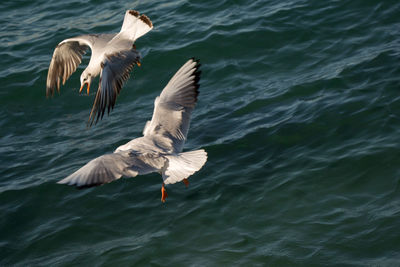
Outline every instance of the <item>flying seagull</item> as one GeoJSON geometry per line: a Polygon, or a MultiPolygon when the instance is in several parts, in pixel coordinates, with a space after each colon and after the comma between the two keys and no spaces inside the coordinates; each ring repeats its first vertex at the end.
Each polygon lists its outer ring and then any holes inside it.
{"type": "Polygon", "coordinates": [[[83,35],[63,40],[55,48],[48,72],[46,87],[46,96],[54,95],[55,88],[60,93],[60,81],[64,85],[66,81],[76,70],[88,48],[91,48],[91,57],[88,65],[81,75],[80,80],[81,86],[79,91],[80,93],[87,83],[87,93],[89,94],[90,85],[93,78],[100,75],[99,85],[92,109],[89,118],[88,124],[91,125],[103,117],[106,109],[108,114],[113,107],[125,81],[129,78],[129,74],[135,64],[140,66],[140,55],[134,44],[137,39],[153,29],[153,25],[150,19],[145,15],[133,10],[127,10],[124,19],[121,29],[119,33],[105,34],[93,34],[83,35]]]}
{"type": "Polygon", "coordinates": [[[200,75],[199,66],[199,60],[189,59],[177,72],[171,79],[159,96],[155,99],[153,115],[151,121],[147,121],[143,131],[143,136],[132,140],[116,149],[113,153],[104,155],[92,160],[75,172],[57,183],[72,185],[79,188],[99,185],[111,182],[122,177],[132,177],[153,172],[161,173],[163,180],[161,190],[162,194],[161,201],[165,202],[167,196],[165,185],[182,181],[188,186],[188,177],[201,169],[207,159],[207,154],[203,149],[186,152],[182,152],[183,146],[187,136],[192,112],[197,101],[200,75]]]}

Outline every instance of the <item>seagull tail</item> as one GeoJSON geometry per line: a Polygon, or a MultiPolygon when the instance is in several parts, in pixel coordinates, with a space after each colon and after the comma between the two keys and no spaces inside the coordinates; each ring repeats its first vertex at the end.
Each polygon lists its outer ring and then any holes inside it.
{"type": "Polygon", "coordinates": [[[163,178],[165,184],[173,184],[179,182],[188,177],[196,172],[201,169],[207,160],[207,152],[202,149],[198,150],[185,152],[174,155],[170,155],[166,156],[168,160],[167,166],[162,174],[163,178]]]}
{"type": "Polygon", "coordinates": [[[142,14],[140,16],[140,13],[134,10],[127,10],[125,14],[125,15],[122,27],[120,33],[122,33],[128,35],[128,38],[134,41],[144,35],[148,32],[153,29],[153,25],[151,21],[146,15],[142,14]]]}

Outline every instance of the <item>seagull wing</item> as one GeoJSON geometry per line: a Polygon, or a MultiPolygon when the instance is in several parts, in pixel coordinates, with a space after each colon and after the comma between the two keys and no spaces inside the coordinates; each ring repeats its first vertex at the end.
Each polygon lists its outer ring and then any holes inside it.
{"type": "Polygon", "coordinates": [[[90,187],[99,185],[111,182],[120,178],[123,176],[128,177],[133,177],[140,174],[145,174],[159,170],[164,166],[166,159],[158,154],[144,154],[133,151],[121,151],[109,154],[106,154],[92,160],[82,167],[67,177],[57,183],[62,184],[72,185],[79,188],[90,187]]]}
{"type": "Polygon", "coordinates": [[[106,109],[108,114],[114,106],[116,99],[120,92],[125,81],[129,78],[129,74],[135,64],[139,61],[140,57],[139,53],[134,49],[123,51],[106,56],[105,60],[101,64],[102,72],[101,70],[99,86],[89,118],[88,124],[91,125],[103,117],[106,109]]]}
{"type": "Polygon", "coordinates": [[[55,88],[59,93],[60,89],[60,83],[62,79],[63,86],[66,81],[76,70],[78,66],[81,62],[82,57],[86,52],[89,47],[92,49],[93,41],[96,37],[95,35],[84,35],[78,37],[67,39],[59,43],[55,49],[53,55],[49,68],[48,73],[46,85],[46,95],[49,96],[54,94],[55,88]]]}
{"type": "Polygon", "coordinates": [[[171,79],[160,95],[155,101],[153,115],[151,121],[147,123],[143,132],[144,136],[151,136],[161,144],[165,148],[170,149],[170,152],[177,153],[182,151],[183,145],[186,139],[190,123],[191,113],[194,108],[197,101],[199,82],[201,71],[199,71],[200,64],[198,60],[191,59],[183,65],[171,79]]]}

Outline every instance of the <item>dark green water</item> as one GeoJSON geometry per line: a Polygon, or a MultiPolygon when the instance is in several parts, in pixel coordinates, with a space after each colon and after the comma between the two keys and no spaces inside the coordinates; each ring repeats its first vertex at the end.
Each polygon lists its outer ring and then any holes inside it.
{"type": "Polygon", "coordinates": [[[149,266],[400,266],[400,2],[396,1],[137,1],[6,1],[0,4],[0,265],[35,266],[149,266]],[[199,102],[194,114],[185,150],[204,148],[209,156],[207,164],[191,178],[189,189],[180,183],[168,187],[169,197],[164,205],[160,201],[161,175],[155,174],[120,180],[97,188],[79,190],[56,183],[89,161],[140,135],[146,121],[151,118],[154,100],[174,72],[189,58],[195,56],[203,63],[199,102]],[[137,9],[151,18],[156,28],[138,41],[137,46],[143,56],[142,67],[136,69],[123,89],[113,112],[94,127],[87,129],[86,124],[96,90],[89,96],[78,94],[80,74],[88,62],[88,56],[62,89],[61,94],[51,99],[44,98],[47,70],[55,45],[64,39],[81,34],[119,31],[125,9],[137,9]]]}

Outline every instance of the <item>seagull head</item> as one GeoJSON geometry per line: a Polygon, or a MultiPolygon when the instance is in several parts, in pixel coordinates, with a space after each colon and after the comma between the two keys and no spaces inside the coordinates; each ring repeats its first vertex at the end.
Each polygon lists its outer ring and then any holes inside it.
{"type": "Polygon", "coordinates": [[[87,85],[87,94],[89,95],[90,86],[92,78],[92,75],[89,73],[85,71],[81,74],[80,78],[81,86],[79,91],[81,94],[81,92],[84,87],[86,83],[87,85]]]}

